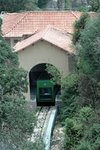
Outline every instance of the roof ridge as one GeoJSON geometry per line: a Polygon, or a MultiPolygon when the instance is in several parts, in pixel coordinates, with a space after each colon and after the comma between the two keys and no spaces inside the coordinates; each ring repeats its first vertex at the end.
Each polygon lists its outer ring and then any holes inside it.
{"type": "MultiPolygon", "coordinates": [[[[57,10],[52,10],[48,11],[50,10],[43,11],[45,10],[40,10],[38,11],[31,11],[19,12],[17,13],[24,13],[22,14],[27,13],[44,13],[42,12],[47,13],[49,13],[52,12],[50,13],[55,12],[62,13],[71,12],[71,10],[59,10],[61,11],[57,10]]],[[[11,14],[13,13],[8,13],[11,14]]],[[[76,12],[76,11],[75,10],[75,12],[76,12]]]]}
{"type": "MultiPolygon", "coordinates": [[[[71,12],[73,15],[74,16],[78,19],[78,17],[74,12],[74,11],[71,11],[71,12]]],[[[75,12],[76,12],[77,11],[75,11],[75,12]]]]}
{"type": "Polygon", "coordinates": [[[25,17],[29,14],[28,13],[24,13],[26,14],[22,16],[20,20],[18,20],[18,21],[9,31],[5,34],[4,35],[8,34],[10,32],[21,22],[24,18],[25,17]]]}
{"type": "Polygon", "coordinates": [[[56,12],[61,13],[74,12],[81,12],[79,11],[64,10],[60,10],[62,11],[56,10],[55,10],[50,11],[52,10],[48,11],[50,10],[46,11],[42,10],[44,11],[40,10],[38,11],[27,11],[21,12],[9,13],[5,13],[9,15],[14,14],[22,14],[35,13],[51,13],[49,12],[53,13],[52,12],[58,13],[56,12]]]}
{"type": "MultiPolygon", "coordinates": [[[[76,19],[77,20],[80,16],[80,14],[77,10],[77,12],[69,11],[27,11],[29,12],[14,13],[10,13],[6,15],[5,16],[5,20],[4,18],[2,29],[3,35],[5,38],[16,37],[21,37],[25,34],[30,35],[34,33],[34,31],[42,31],[42,29],[46,28],[47,25],[52,26],[53,26],[53,28],[60,30],[64,32],[73,33],[73,27],[72,25],[76,19]],[[6,22],[7,21],[9,22],[6,22]]],[[[42,37],[47,31],[46,29],[42,34],[42,37]]]]}
{"type": "Polygon", "coordinates": [[[43,39],[44,38],[46,34],[49,30],[51,26],[50,24],[48,25],[47,26],[44,31],[44,28],[43,30],[43,34],[41,35],[41,39],[43,39]]]}
{"type": "Polygon", "coordinates": [[[48,31],[49,33],[50,29],[53,29],[61,32],[64,33],[63,31],[56,27],[54,27],[54,26],[49,24],[48,26],[47,24],[45,31],[43,28],[43,35],[42,33],[41,39],[44,39],[46,35],[47,33],[48,35],[48,31]]]}
{"type": "Polygon", "coordinates": [[[54,36],[55,35],[52,39],[52,32],[48,26],[47,28],[42,34],[42,31],[38,32],[37,34],[33,35],[30,37],[20,42],[18,42],[13,48],[16,50],[13,52],[17,52],[22,50],[30,46],[31,45],[36,43],[37,42],[42,40],[50,43],[53,44],[53,45],[58,47],[66,51],[66,52],[73,53],[73,51],[71,47],[70,48],[71,41],[71,39],[69,35],[67,35],[63,34],[63,36],[59,35],[62,40],[59,42],[60,39],[58,38],[58,34],[54,32],[54,36]],[[70,40],[70,42],[67,42],[66,43],[66,39],[68,36],[68,41],[70,40]],[[46,34],[47,34],[46,37],[43,37],[43,34],[47,33],[46,34]],[[48,34],[49,30],[50,32],[50,34],[48,34]]]}

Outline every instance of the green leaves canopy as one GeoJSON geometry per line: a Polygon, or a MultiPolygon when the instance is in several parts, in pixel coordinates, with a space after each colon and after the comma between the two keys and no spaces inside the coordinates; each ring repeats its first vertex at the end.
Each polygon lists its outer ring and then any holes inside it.
{"type": "Polygon", "coordinates": [[[32,10],[37,9],[37,0],[6,0],[8,1],[4,0],[0,0],[0,13],[1,11],[12,12],[16,12],[22,10],[32,10]]]}
{"type": "Polygon", "coordinates": [[[33,112],[30,112],[27,108],[26,101],[25,101],[23,93],[27,92],[27,72],[25,71],[21,68],[19,68],[18,59],[17,55],[13,52],[12,52],[10,48],[6,43],[4,39],[0,36],[0,144],[4,145],[5,148],[5,145],[7,150],[10,145],[10,150],[13,148],[19,150],[23,149],[23,144],[28,141],[27,140],[31,134],[33,130],[34,116],[33,112]]]}
{"type": "Polygon", "coordinates": [[[84,31],[81,36],[80,41],[79,51],[80,63],[80,71],[82,71],[82,72],[92,76],[93,77],[98,78],[96,79],[100,79],[100,15],[98,15],[98,17],[92,21],[87,23],[86,27],[84,31]]]}

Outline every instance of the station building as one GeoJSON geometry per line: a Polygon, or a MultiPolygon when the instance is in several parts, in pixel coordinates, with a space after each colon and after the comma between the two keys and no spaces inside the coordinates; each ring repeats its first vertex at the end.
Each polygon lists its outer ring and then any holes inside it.
{"type": "Polygon", "coordinates": [[[73,69],[73,58],[75,54],[75,49],[72,43],[73,26],[74,26],[75,21],[79,19],[81,15],[81,13],[79,12],[65,11],[36,11],[32,12],[12,13],[7,13],[3,15],[3,19],[2,30],[3,35],[6,40],[12,48],[12,50],[18,54],[19,61],[20,63],[20,67],[24,68],[28,73],[27,77],[29,82],[28,87],[28,91],[25,95],[27,100],[31,102],[35,105],[37,105],[37,101],[34,97],[36,92],[36,84],[37,80],[41,79],[46,80],[50,79],[49,75],[46,71],[46,64],[49,64],[55,66],[63,75],[64,76],[68,75],[73,69]]]}

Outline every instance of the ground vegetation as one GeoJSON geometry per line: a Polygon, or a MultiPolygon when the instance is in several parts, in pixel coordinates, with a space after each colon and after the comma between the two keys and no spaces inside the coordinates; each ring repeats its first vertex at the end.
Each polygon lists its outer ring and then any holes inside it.
{"type": "MultiPolygon", "coordinates": [[[[61,78],[61,98],[63,102],[60,111],[60,121],[64,127],[65,131],[64,144],[64,149],[67,150],[99,150],[100,148],[100,116],[99,118],[100,112],[100,14],[98,13],[93,17],[88,17],[86,13],[81,17],[79,21],[77,21],[75,25],[76,31],[78,35],[73,37],[74,39],[73,43],[76,47],[77,50],[75,58],[76,58],[76,63],[74,72],[70,74],[64,78],[61,78]]],[[[55,74],[54,75],[56,78],[55,74]]]]}
{"type": "MultiPolygon", "coordinates": [[[[74,83],[72,89],[70,89],[70,85],[71,80],[70,79],[68,80],[69,84],[65,81],[66,86],[64,87],[68,87],[69,91],[68,93],[68,89],[65,93],[66,95],[65,98],[63,92],[62,94],[62,99],[64,99],[64,115],[66,116],[65,123],[65,149],[86,150],[99,150],[100,148],[100,144],[99,140],[100,136],[100,128],[99,130],[100,122],[99,116],[100,110],[100,101],[99,103],[100,97],[100,25],[99,27],[100,21],[100,16],[98,13],[97,17],[93,17],[96,19],[91,19],[87,20],[84,17],[84,28],[81,30],[78,41],[76,39],[77,57],[76,66],[77,68],[76,73],[78,77],[76,82],[72,76],[72,78],[76,84],[76,90],[74,94],[73,89],[75,88],[74,83]],[[67,109],[72,107],[70,106],[73,106],[72,108],[75,108],[73,112],[70,115],[69,112],[71,112],[67,109]],[[71,104],[71,105],[66,104],[67,101],[69,100],[71,104]],[[70,100],[69,99],[68,98],[70,92],[73,95],[70,95],[70,100]],[[72,101],[73,96],[74,97],[74,101],[72,101]],[[66,100],[65,99],[66,96],[66,100]]],[[[81,24],[80,19],[79,22],[80,26],[81,24]]]]}
{"type": "Polygon", "coordinates": [[[6,0],[0,0],[0,12],[18,12],[30,10],[37,10],[38,8],[38,1],[36,0],[10,0],[4,1],[6,0]]]}
{"type": "MultiPolygon", "coordinates": [[[[37,150],[42,149],[43,149],[43,142],[41,145],[40,141],[33,144],[29,139],[31,138],[31,134],[32,134],[36,119],[35,116],[35,112],[34,112],[28,108],[27,102],[25,98],[23,93],[27,92],[27,72],[21,68],[19,68],[18,58],[16,53],[12,52],[12,50],[6,42],[2,36],[2,33],[0,36],[0,149],[5,150],[5,149],[8,150],[36,150],[36,149],[38,146],[38,149],[37,150]]],[[[0,19],[0,26],[2,22],[0,19]]]]}

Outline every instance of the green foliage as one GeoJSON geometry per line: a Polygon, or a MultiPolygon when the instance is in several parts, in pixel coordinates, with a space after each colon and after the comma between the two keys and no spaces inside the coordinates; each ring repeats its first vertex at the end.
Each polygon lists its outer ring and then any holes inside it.
{"type": "MultiPolygon", "coordinates": [[[[99,137],[98,137],[93,145],[93,150],[99,150],[100,148],[100,134],[99,137]]],[[[99,124],[99,126],[100,126],[100,125],[99,124]]]]}
{"type": "MultiPolygon", "coordinates": [[[[6,0],[0,0],[0,13],[1,11],[10,12],[16,12],[26,10],[24,11],[29,10],[37,10],[46,8],[46,6],[49,1],[50,0],[10,0],[4,1],[6,0]]],[[[85,0],[79,1],[81,0],[57,0],[57,6],[59,10],[62,9],[63,9],[62,5],[63,6],[64,4],[64,10],[65,9],[69,9],[73,10],[71,9],[78,10],[83,12],[92,11],[99,11],[100,9],[100,1],[98,0],[87,0],[87,3],[85,0]]]]}
{"type": "MultiPolygon", "coordinates": [[[[21,148],[17,147],[17,150],[45,150],[45,148],[44,144],[42,140],[37,140],[37,141],[33,143],[33,142],[26,141],[28,142],[23,142],[22,146],[20,147],[21,148]]],[[[0,149],[5,150],[5,149],[8,150],[16,150],[16,147],[14,145],[6,144],[5,144],[1,142],[0,145],[0,149]]]]}
{"type": "Polygon", "coordinates": [[[38,7],[43,9],[43,7],[44,9],[49,0],[38,0],[38,7]]]}
{"type": "Polygon", "coordinates": [[[32,10],[39,10],[38,5],[38,0],[26,0],[25,2],[24,9],[29,11],[32,10]]]}
{"type": "Polygon", "coordinates": [[[100,94],[100,83],[99,85],[100,79],[100,24],[100,15],[97,15],[99,16],[87,23],[85,30],[81,33],[81,36],[78,49],[79,57],[78,67],[80,76],[79,85],[80,98],[84,104],[89,105],[89,104],[93,106],[95,109],[96,103],[97,105],[99,100],[100,94]]]}
{"type": "Polygon", "coordinates": [[[76,23],[77,35],[74,35],[75,44],[77,44],[78,51],[77,54],[77,70],[75,75],[70,75],[65,78],[61,83],[62,89],[62,93],[63,106],[61,112],[61,117],[64,122],[65,120],[65,139],[64,141],[65,149],[74,150],[99,150],[100,148],[100,121],[99,117],[100,113],[100,101],[99,103],[100,95],[100,15],[98,12],[98,16],[93,18],[92,19],[87,17],[87,15],[82,18],[76,23]]]}
{"type": "Polygon", "coordinates": [[[4,97],[5,102],[2,100],[0,103],[1,106],[0,110],[0,121],[1,125],[0,130],[0,141],[7,144],[8,142],[11,146],[13,145],[20,149],[25,141],[27,142],[28,137],[32,135],[31,134],[33,130],[33,124],[35,117],[34,119],[34,114],[26,110],[25,100],[24,102],[23,99],[17,97],[17,99],[15,96],[15,99],[11,97],[4,97]]]}
{"type": "Polygon", "coordinates": [[[45,150],[45,146],[43,140],[42,141],[41,139],[37,141],[34,145],[34,149],[31,150],[45,150]]]}
{"type": "Polygon", "coordinates": [[[72,5],[72,0],[65,0],[65,9],[71,9],[72,5]]]}
{"type": "Polygon", "coordinates": [[[80,103],[81,107],[83,105],[90,105],[94,108],[98,105],[99,101],[99,97],[100,95],[99,90],[100,92],[100,86],[98,82],[98,81],[93,78],[90,78],[92,77],[85,74],[80,74],[79,81],[79,85],[78,87],[80,95],[80,99],[81,99],[80,103]]]}
{"type": "Polygon", "coordinates": [[[80,11],[85,12],[89,11],[88,5],[86,0],[63,0],[65,6],[65,10],[66,9],[70,10],[68,9],[72,10],[76,10],[80,11]]]}
{"type": "Polygon", "coordinates": [[[79,142],[81,138],[83,135],[82,128],[82,124],[74,119],[71,119],[67,118],[65,122],[65,142],[64,142],[66,149],[72,150],[71,149],[76,147],[76,146],[79,142]]]}
{"type": "Polygon", "coordinates": [[[0,17],[0,34],[1,36],[1,31],[2,19],[0,17]]]}
{"type": "Polygon", "coordinates": [[[100,14],[97,18],[90,22],[89,21],[80,39],[80,43],[81,47],[79,47],[79,51],[80,63],[80,71],[84,73],[92,76],[97,78],[98,80],[100,76],[100,14]]]}
{"type": "Polygon", "coordinates": [[[16,54],[12,53],[9,46],[8,45],[0,35],[0,65],[4,65],[7,69],[9,66],[9,68],[13,66],[14,64],[14,66],[18,66],[18,59],[16,54]]]}
{"type": "Polygon", "coordinates": [[[67,77],[62,80],[62,94],[63,102],[65,100],[66,102],[66,99],[70,99],[73,95],[76,95],[77,97],[78,93],[77,89],[78,83],[78,75],[76,74],[69,74],[67,77]]]}
{"type": "Polygon", "coordinates": [[[88,0],[88,4],[90,5],[90,11],[96,11],[94,12],[100,11],[100,0],[88,0]]]}
{"type": "Polygon", "coordinates": [[[49,64],[46,64],[46,71],[51,75],[53,83],[56,84],[61,85],[61,78],[62,76],[60,72],[56,67],[49,64]]]}
{"type": "Polygon", "coordinates": [[[89,9],[88,7],[83,5],[84,6],[80,6],[78,9],[78,11],[86,13],[90,10],[89,9]]]}
{"type": "Polygon", "coordinates": [[[37,9],[37,0],[10,0],[4,1],[6,0],[0,0],[0,13],[1,11],[10,12],[16,12],[22,10],[32,10],[37,9]]]}
{"type": "Polygon", "coordinates": [[[93,114],[92,111],[92,109],[88,107],[83,107],[85,108],[80,109],[77,114],[76,116],[74,115],[76,117],[70,118],[72,119],[67,118],[65,121],[65,144],[64,142],[66,149],[68,148],[70,149],[78,147],[76,146],[79,145],[81,140],[83,139],[85,132],[87,129],[88,123],[90,122],[92,114],[93,114]]]}
{"type": "Polygon", "coordinates": [[[79,113],[80,120],[86,124],[90,123],[89,122],[88,118],[89,119],[91,119],[93,116],[93,110],[89,107],[82,107],[79,113]]]}
{"type": "Polygon", "coordinates": [[[78,146],[76,150],[91,150],[91,146],[89,142],[85,141],[82,141],[79,146],[78,146]]]}
{"type": "MultiPolygon", "coordinates": [[[[71,2],[71,9],[75,10],[86,11],[87,11],[87,2],[84,0],[73,0],[69,1],[71,2]]],[[[67,1],[68,1],[69,0],[67,0],[67,1]]]]}
{"type": "Polygon", "coordinates": [[[79,41],[81,34],[81,33],[85,27],[86,25],[87,19],[88,21],[89,15],[86,13],[84,13],[80,18],[79,20],[75,22],[74,28],[73,41],[74,45],[75,44],[79,41]]]}
{"type": "Polygon", "coordinates": [[[40,139],[41,140],[37,140],[35,143],[29,142],[25,143],[23,147],[22,148],[22,149],[27,150],[44,150],[45,148],[43,141],[40,139]]]}
{"type": "Polygon", "coordinates": [[[58,10],[62,10],[63,8],[63,6],[65,2],[65,0],[57,0],[57,4],[58,10]]]}
{"type": "Polygon", "coordinates": [[[11,51],[10,47],[9,47],[1,36],[0,37],[0,143],[5,146],[9,149],[11,150],[14,147],[15,150],[21,150],[24,143],[28,141],[26,140],[30,137],[33,130],[33,124],[35,121],[34,113],[29,111],[28,111],[25,99],[23,93],[27,92],[27,72],[25,71],[21,68],[19,68],[17,55],[11,51]]]}
{"type": "Polygon", "coordinates": [[[61,87],[61,98],[63,102],[63,103],[62,107],[60,111],[62,112],[60,112],[61,116],[59,117],[63,118],[60,120],[65,120],[65,118],[70,117],[72,117],[76,111],[77,107],[78,109],[77,100],[78,94],[79,94],[77,90],[78,84],[78,75],[76,74],[71,74],[69,75],[65,78],[62,80],[61,87]]]}
{"type": "Polygon", "coordinates": [[[92,108],[88,107],[84,107],[79,110],[78,109],[76,116],[75,114],[73,118],[69,119],[68,117],[65,122],[65,140],[64,145],[65,143],[65,148],[71,150],[71,149],[84,150],[94,150],[94,146],[95,147],[97,146],[97,150],[98,150],[99,146],[100,146],[98,141],[100,137],[100,121],[99,121],[96,119],[100,116],[97,117],[97,116],[94,112],[92,108]],[[97,143],[99,144],[96,145],[96,143],[97,143]]]}
{"type": "Polygon", "coordinates": [[[0,50],[1,48],[0,53],[0,86],[2,87],[3,93],[4,95],[10,93],[8,94],[12,94],[15,95],[13,94],[19,95],[23,92],[26,92],[27,90],[27,79],[26,81],[27,76],[26,71],[22,70],[24,69],[18,68],[18,59],[16,54],[11,52],[10,47],[7,45],[2,37],[0,37],[0,50]]]}

